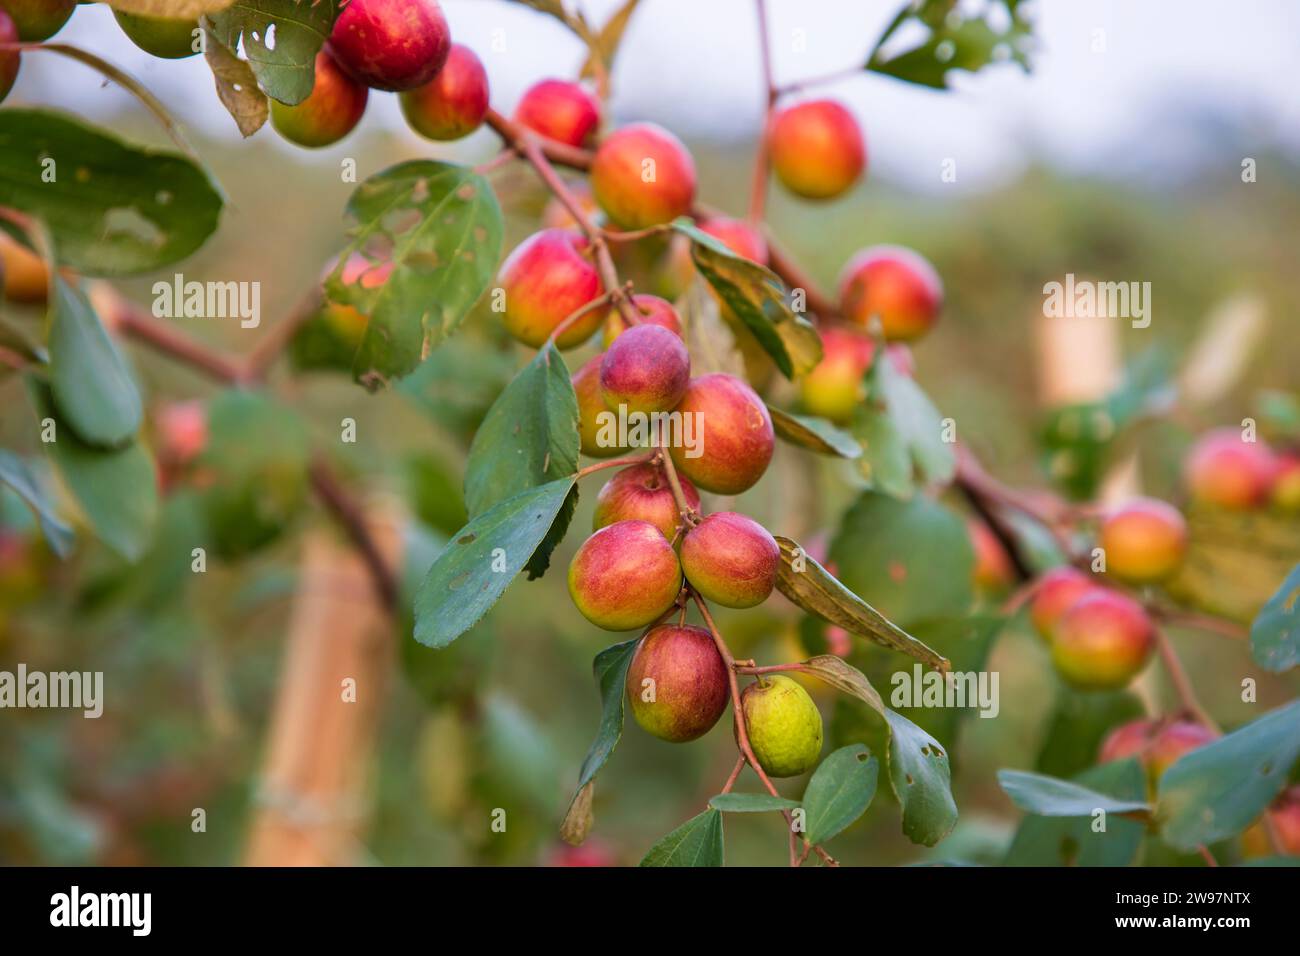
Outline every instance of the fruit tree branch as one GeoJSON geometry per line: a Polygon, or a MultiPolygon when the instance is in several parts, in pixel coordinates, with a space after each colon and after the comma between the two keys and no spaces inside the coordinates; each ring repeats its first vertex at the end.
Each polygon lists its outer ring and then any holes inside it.
{"type": "Polygon", "coordinates": [[[768,183],[769,151],[769,136],[773,109],[778,94],[774,83],[770,39],[768,33],[768,18],[766,0],[755,0],[763,78],[765,87],[765,101],[762,128],[755,152],[748,213],[749,220],[754,223],[761,222],[764,216],[768,183]]]}
{"type": "Polygon", "coordinates": [[[1221,733],[1221,729],[1199,702],[1190,679],[1165,631],[1157,626],[1154,630],[1157,648],[1170,680],[1178,696],[1181,706],[1200,723],[1217,734],[1221,733]]]}

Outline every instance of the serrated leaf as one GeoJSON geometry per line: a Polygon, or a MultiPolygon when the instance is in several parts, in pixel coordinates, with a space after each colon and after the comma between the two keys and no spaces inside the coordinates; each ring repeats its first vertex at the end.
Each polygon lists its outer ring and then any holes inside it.
{"type": "Polygon", "coordinates": [[[951,831],[957,820],[958,812],[951,791],[951,775],[948,755],[934,738],[901,715],[888,709],[884,715],[890,731],[888,762],[891,787],[903,810],[903,832],[915,843],[932,847],[951,831]]]}
{"type": "Polygon", "coordinates": [[[338,12],[337,0],[237,0],[210,18],[216,38],[230,51],[239,51],[241,42],[244,55],[263,91],[276,100],[291,105],[301,103],[313,90],[315,58],[329,35],[338,12]]]}
{"type": "Polygon", "coordinates": [[[56,112],[8,107],[0,112],[0,205],[38,218],[51,234],[55,261],[85,275],[122,276],[151,271],[189,256],[215,231],[223,199],[205,172],[186,156],[166,151],[136,147],[92,126],[56,112]],[[51,169],[56,177],[46,182],[51,169]]]}
{"type": "Polygon", "coordinates": [[[21,497],[37,518],[43,534],[51,549],[61,558],[66,558],[71,552],[74,540],[73,530],[56,514],[53,503],[28,463],[8,450],[0,449],[0,480],[21,497]]]}
{"type": "Polygon", "coordinates": [[[546,344],[516,376],[492,405],[471,443],[465,481],[466,503],[471,517],[482,513],[496,504],[528,488],[577,473],[579,451],[578,406],[569,372],[557,348],[546,344]]]}
{"type": "Polygon", "coordinates": [[[1252,624],[1250,631],[1250,643],[1252,659],[1266,670],[1277,673],[1290,669],[1300,663],[1300,565],[1296,565],[1276,593],[1270,598],[1252,624]]]}
{"type": "Polygon", "coordinates": [[[947,669],[947,660],[891,622],[851,591],[792,540],[781,536],[775,536],[783,558],[777,580],[777,588],[786,597],[806,612],[884,646],[899,651],[941,670],[947,669]]]}
{"type": "Polygon", "coordinates": [[[1047,817],[1075,817],[1092,816],[1099,810],[1107,813],[1149,815],[1151,806],[1142,800],[1124,800],[1099,793],[1077,783],[1041,774],[1004,769],[997,772],[999,785],[1016,806],[1028,813],[1047,817]]]}
{"type": "MultiPolygon", "coordinates": [[[[1094,831],[1092,817],[1048,817],[1029,815],[1021,822],[1004,861],[1008,866],[1126,866],[1132,862],[1142,844],[1146,828],[1143,822],[1122,817],[1107,818],[1105,831],[1094,831]]],[[[1119,801],[1141,800],[1146,792],[1146,775],[1137,760],[1111,761],[1094,767],[1073,779],[1076,784],[1119,801]]]]}
{"type": "Polygon", "coordinates": [[[776,407],[767,405],[776,435],[786,441],[817,453],[847,459],[853,459],[862,455],[862,448],[852,436],[825,419],[791,413],[776,407]]]}
{"type": "Polygon", "coordinates": [[[1288,775],[1300,755],[1300,701],[1293,701],[1214,741],[1186,753],[1162,775],[1157,788],[1157,815],[1165,841],[1178,849],[1191,850],[1200,845],[1208,845],[1241,832],[1255,820],[1287,783],[1288,775]]]}
{"type": "Polygon", "coordinates": [[[434,161],[416,160],[392,166],[361,183],[348,201],[347,212],[353,223],[351,244],[340,254],[338,265],[324,286],[330,299],[353,306],[370,318],[353,368],[356,380],[372,390],[417,368],[426,351],[435,348],[456,329],[489,284],[500,258],[503,226],[500,208],[489,183],[471,169],[434,161]],[[382,285],[343,284],[342,272],[349,258],[357,252],[373,263],[391,263],[392,271],[382,285]]]}
{"type": "Polygon", "coordinates": [[[428,571],[415,600],[415,639],[426,646],[445,647],[468,630],[486,613],[525,566],[553,524],[575,481],[569,477],[529,489],[500,503],[470,521],[449,543],[428,571]]]}
{"type": "Polygon", "coordinates": [[[651,848],[639,865],[645,867],[722,867],[724,859],[722,813],[715,809],[708,809],[690,820],[663,838],[651,848]]]}
{"type": "Polygon", "coordinates": [[[709,802],[709,807],[725,812],[765,812],[797,809],[801,806],[800,802],[764,793],[756,794],[730,792],[716,795],[709,802]]]}
{"type": "Polygon", "coordinates": [[[51,285],[48,380],[55,404],[63,421],[88,445],[110,448],[121,447],[135,436],[141,424],[142,410],[140,395],[125,362],[84,294],[55,272],[51,285]]]}
{"type": "Polygon", "coordinates": [[[821,845],[840,833],[858,819],[868,808],[876,792],[879,764],[864,744],[853,744],[836,750],[823,760],[808,783],[803,798],[807,841],[814,845],[821,845]]]}
{"type": "Polygon", "coordinates": [[[234,120],[242,136],[249,137],[263,126],[269,118],[270,109],[268,97],[259,89],[256,75],[248,62],[237,57],[231,50],[212,34],[209,29],[203,45],[204,57],[213,75],[215,87],[220,101],[234,120]]]}
{"type": "Polygon", "coordinates": [[[789,291],[775,273],[763,266],[735,254],[717,239],[701,231],[688,218],[675,220],[673,227],[691,239],[691,257],[698,271],[751,332],[787,378],[796,378],[812,370],[822,359],[822,343],[815,327],[803,316],[793,311],[789,301],[789,291]]]}

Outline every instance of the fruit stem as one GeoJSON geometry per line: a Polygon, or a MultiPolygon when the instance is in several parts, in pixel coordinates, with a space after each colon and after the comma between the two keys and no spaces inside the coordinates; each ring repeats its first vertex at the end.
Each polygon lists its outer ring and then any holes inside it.
{"type": "Polygon", "coordinates": [[[758,666],[745,666],[735,662],[734,668],[737,674],[752,676],[759,676],[774,673],[807,671],[807,667],[801,662],[774,665],[758,666]]]}
{"type": "Polygon", "coordinates": [[[609,468],[649,463],[656,457],[657,452],[650,452],[641,455],[598,462],[580,469],[575,476],[580,479],[597,472],[609,468]]]}
{"type": "Polygon", "coordinates": [[[1213,855],[1205,845],[1199,843],[1197,850],[1205,861],[1207,867],[1218,867],[1219,864],[1213,855]]]}
{"type": "Polygon", "coordinates": [[[1190,680],[1172,643],[1163,628],[1154,628],[1157,647],[1166,671],[1184,709],[1200,723],[1217,734],[1222,734],[1221,729],[1200,703],[1190,680]]]}
{"type": "Polygon", "coordinates": [[[615,295],[611,290],[606,292],[586,303],[565,317],[554,329],[546,341],[545,346],[554,346],[561,335],[580,319],[589,313],[608,304],[615,295]]]}
{"type": "Polygon", "coordinates": [[[695,511],[686,500],[675,466],[666,447],[661,445],[656,457],[662,466],[670,486],[675,503],[684,523],[689,526],[693,526],[696,522],[697,515],[695,511]]]}
{"type": "Polygon", "coordinates": [[[734,786],[742,770],[746,763],[745,757],[740,754],[735,765],[723,787],[721,793],[729,793],[734,786]]]}

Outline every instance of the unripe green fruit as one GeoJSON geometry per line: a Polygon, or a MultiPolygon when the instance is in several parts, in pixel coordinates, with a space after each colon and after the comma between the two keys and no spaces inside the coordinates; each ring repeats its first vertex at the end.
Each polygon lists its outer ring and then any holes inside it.
{"type": "Polygon", "coordinates": [[[636,722],[649,733],[668,742],[685,742],[699,738],[713,727],[726,708],[729,692],[727,669],[709,632],[698,627],[665,625],[653,628],[642,640],[629,666],[626,683],[628,702],[636,722]]]}
{"type": "Polygon", "coordinates": [[[310,95],[299,104],[290,106],[271,99],[271,124],[282,137],[298,145],[310,148],[318,148],[332,145],[347,136],[362,119],[368,99],[369,89],[345,73],[328,53],[322,51],[316,55],[314,84],[310,95]]]}
{"type": "Polygon", "coordinates": [[[1106,517],[1101,526],[1099,543],[1105,554],[1107,572],[1124,581],[1136,584],[1144,584],[1158,582],[1172,575],[1181,564],[1188,548],[1188,529],[1182,515],[1169,504],[1154,499],[1140,498],[1129,503],[1106,517]]]}
{"type": "Polygon", "coordinates": [[[822,748],[823,728],[821,715],[807,691],[792,679],[779,675],[763,676],[742,691],[741,700],[746,729],[753,752],[763,770],[771,777],[790,777],[806,773],[816,764],[822,748]]]}
{"type": "Polygon", "coordinates": [[[690,379],[690,356],[680,336],[660,326],[646,324],[629,329],[616,339],[607,352],[600,368],[600,383],[606,407],[613,411],[623,411],[627,414],[648,414],[671,411],[684,395],[690,379]]]}
{"type": "Polygon", "coordinates": [[[681,563],[687,579],[695,590],[705,599],[729,608],[749,608],[764,602],[774,587],[780,563],[780,550],[773,536],[758,523],[745,515],[732,512],[719,512],[710,515],[687,533],[681,548],[681,563]]]}
{"type": "Polygon", "coordinates": [[[669,450],[677,470],[692,480],[699,488],[721,494],[739,494],[754,485],[765,472],[774,452],[775,436],[770,416],[763,402],[748,385],[736,377],[721,372],[693,378],[676,410],[684,416],[694,416],[700,425],[696,450],[675,443],[669,450]]]}
{"type": "MultiPolygon", "coordinates": [[[[620,471],[602,487],[597,497],[593,518],[593,531],[626,519],[648,521],[659,529],[670,542],[675,538],[680,519],[680,514],[669,484],[661,466],[647,463],[628,467],[620,471]]],[[[688,506],[698,509],[700,504],[699,494],[687,478],[678,477],[688,506]]]]}
{"type": "Polygon", "coordinates": [[[178,59],[190,57],[199,52],[196,42],[199,26],[197,20],[145,16],[114,9],[113,14],[124,33],[139,48],[156,57],[168,59],[178,59]]]}
{"type": "Polygon", "coordinates": [[[77,5],[76,0],[3,0],[0,6],[13,20],[17,29],[18,39],[24,42],[38,42],[46,40],[59,31],[72,15],[77,5]]]}
{"type": "Polygon", "coordinates": [[[1099,588],[1075,603],[1060,620],[1052,647],[1052,659],[1062,677],[1073,686],[1087,690],[1119,689],[1127,685],[1147,664],[1155,645],[1154,629],[1143,608],[1133,600],[1117,592],[1099,588]]]}
{"type": "Polygon", "coordinates": [[[577,608],[592,623],[607,630],[618,631],[633,630],[653,623],[672,607],[681,589],[682,577],[677,555],[663,534],[653,525],[644,521],[627,519],[597,530],[576,552],[568,572],[569,591],[577,608]]]}

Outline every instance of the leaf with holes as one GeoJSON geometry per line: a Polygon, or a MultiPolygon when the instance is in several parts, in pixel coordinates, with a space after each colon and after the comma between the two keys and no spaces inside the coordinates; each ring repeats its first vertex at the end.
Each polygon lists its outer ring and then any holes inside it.
{"type": "Polygon", "coordinates": [[[141,425],[142,407],[139,392],[124,360],[82,291],[54,273],[51,285],[49,347],[49,382],[54,401],[62,419],[85,444],[107,448],[121,447],[132,440],[141,425]]]}
{"type": "Polygon", "coordinates": [[[889,774],[891,786],[903,810],[903,832],[915,843],[932,847],[951,831],[957,820],[958,812],[951,791],[951,776],[948,756],[936,740],[907,719],[888,709],[884,715],[891,734],[888,753],[889,774]]]}
{"type": "Polygon", "coordinates": [[[1300,753],[1300,701],[1293,701],[1214,741],[1186,753],[1162,775],[1157,788],[1157,816],[1164,840],[1178,849],[1189,850],[1238,834],[1252,823],[1284,787],[1300,753]]]}
{"type": "Polygon", "coordinates": [[[414,370],[428,349],[433,349],[455,330],[487,287],[498,264],[502,243],[502,215],[495,196],[486,179],[469,169],[440,162],[417,160],[398,164],[366,180],[354,191],[346,209],[354,224],[350,231],[353,241],[340,255],[338,265],[325,284],[327,296],[337,302],[353,306],[370,318],[353,369],[356,380],[372,390],[414,370]],[[373,264],[391,264],[392,270],[383,284],[343,283],[344,265],[357,252],[373,264]]]}
{"type": "Polygon", "coordinates": [[[1250,630],[1251,657],[1263,668],[1272,672],[1281,672],[1296,666],[1300,661],[1300,564],[1291,570],[1283,584],[1255,618],[1250,630]]]}
{"type": "Polygon", "coordinates": [[[936,668],[945,669],[948,664],[943,657],[895,625],[856,595],[789,538],[775,536],[781,552],[782,564],[778,571],[777,586],[781,593],[806,612],[884,646],[900,651],[936,668]]]}
{"type": "Polygon", "coordinates": [[[878,773],[878,762],[863,744],[853,744],[836,750],[823,760],[808,783],[803,797],[806,825],[806,838],[812,845],[820,845],[837,835],[857,820],[868,808],[876,792],[878,773]]]}
{"type": "Polygon", "coordinates": [[[53,551],[63,559],[70,554],[74,539],[73,531],[57,514],[46,490],[29,464],[8,450],[0,449],[0,481],[9,486],[26,503],[38,520],[44,536],[53,551]]]}
{"type": "Polygon", "coordinates": [[[854,438],[825,419],[815,417],[799,415],[768,405],[768,409],[777,436],[790,443],[824,455],[848,459],[858,458],[863,449],[854,438]]]}
{"type": "Polygon", "coordinates": [[[443,647],[456,640],[483,617],[527,563],[548,532],[574,484],[574,478],[564,478],[530,489],[502,502],[472,520],[454,536],[430,568],[415,599],[415,639],[430,647],[443,647]]]}
{"type": "Polygon", "coordinates": [[[1092,816],[1099,811],[1114,814],[1150,815],[1151,807],[1143,800],[1125,800],[1099,793],[1077,783],[1041,774],[1004,769],[997,772],[999,785],[1016,806],[1030,814],[1051,817],[1077,817],[1092,816]]]}
{"type": "Polygon", "coordinates": [[[205,172],[186,156],[170,152],[132,146],[108,133],[58,113],[17,108],[0,109],[0,205],[40,219],[51,234],[55,261],[85,275],[122,276],[147,272],[183,259],[199,248],[215,230],[224,200],[205,172]]]}
{"type": "Polygon", "coordinates": [[[672,226],[691,240],[691,255],[695,266],[724,302],[752,333],[785,376],[792,379],[810,372],[822,359],[822,343],[815,327],[803,316],[793,311],[789,301],[789,291],[778,277],[766,267],[737,255],[717,239],[699,230],[690,220],[683,218],[675,221],[672,226]]]}
{"type": "Polygon", "coordinates": [[[666,836],[653,846],[639,864],[643,867],[722,867],[724,859],[722,813],[716,809],[707,809],[666,836]]]}
{"type": "Polygon", "coordinates": [[[269,100],[259,87],[256,75],[248,62],[240,58],[208,31],[203,47],[204,57],[212,73],[219,100],[234,120],[242,136],[246,138],[258,131],[268,121],[270,108],[269,100]]]}
{"type": "Polygon", "coordinates": [[[315,58],[329,35],[340,4],[333,0],[238,0],[210,18],[216,38],[230,51],[242,50],[262,90],[276,100],[291,105],[301,103],[313,90],[315,58]]]}
{"type": "Polygon", "coordinates": [[[797,809],[801,806],[800,802],[764,793],[756,794],[730,792],[716,795],[709,802],[709,807],[725,812],[765,812],[797,809]]]}

